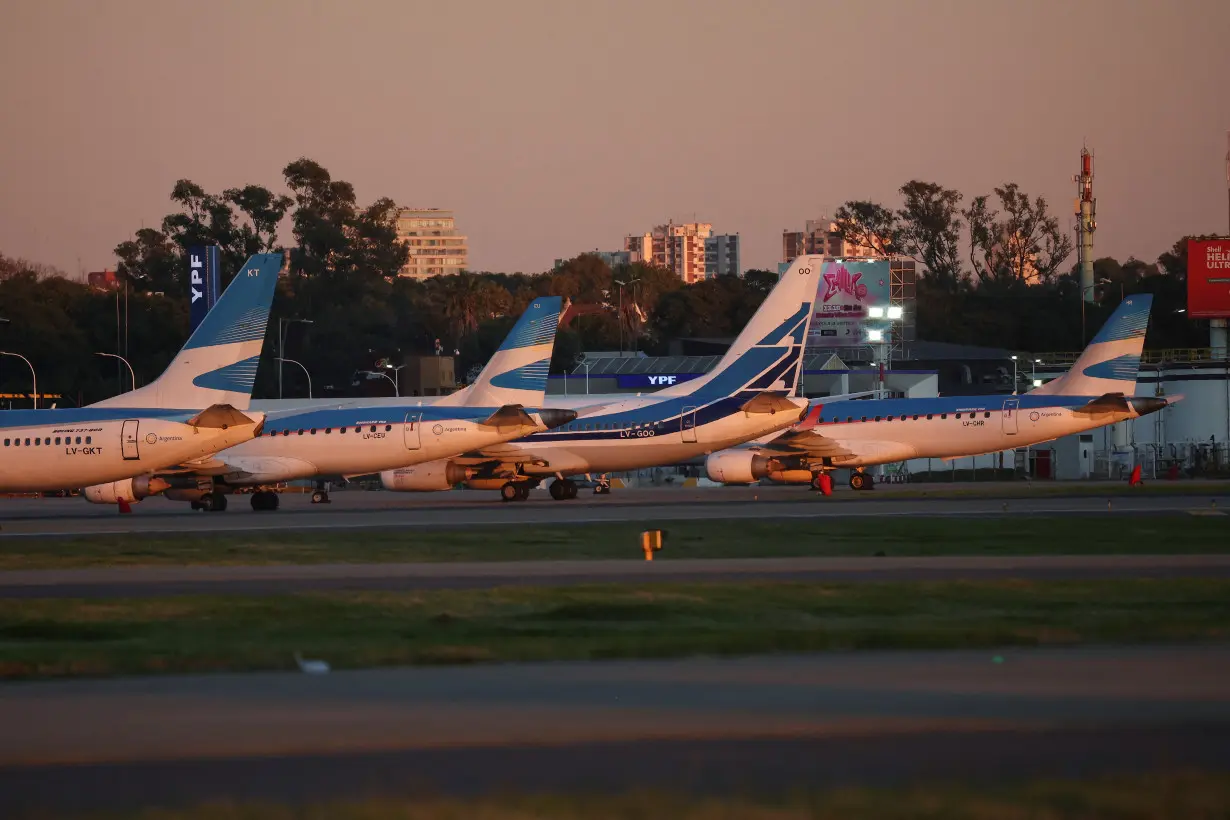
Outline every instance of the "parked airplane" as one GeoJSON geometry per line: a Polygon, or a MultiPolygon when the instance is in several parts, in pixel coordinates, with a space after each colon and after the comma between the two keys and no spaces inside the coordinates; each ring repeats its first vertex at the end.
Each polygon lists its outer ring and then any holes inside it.
{"type": "Polygon", "coordinates": [[[820,402],[814,405],[801,424],[760,445],[714,453],[705,461],[709,479],[723,483],[746,484],[765,478],[785,483],[810,483],[819,488],[821,473],[837,468],[854,468],[849,485],[856,490],[870,489],[874,482],[864,467],[916,458],[954,458],[987,454],[1032,445],[1153,413],[1182,397],[1165,398],[1133,396],[1153,298],[1149,295],[1133,295],[1124,300],[1068,373],[1023,395],[820,402]]]}
{"type": "Polygon", "coordinates": [[[576,497],[577,485],[565,476],[600,474],[597,492],[609,492],[608,473],[671,464],[733,446],[797,423],[808,403],[794,394],[823,256],[797,258],[715,368],[704,376],[641,398],[631,398],[582,408],[579,417],[556,430],[535,434],[521,441],[470,450],[462,456],[380,473],[385,489],[401,491],[444,491],[461,482],[471,489],[500,489],[503,501],[524,500],[531,488],[552,475],[551,496],[557,500],[576,497]]]}
{"type": "MultiPolygon", "coordinates": [[[[352,477],[453,456],[472,449],[495,445],[570,422],[577,414],[567,409],[528,409],[513,399],[542,398],[560,312],[560,297],[540,297],[531,304],[473,386],[459,393],[459,406],[423,405],[412,399],[398,405],[368,405],[357,403],[269,414],[261,436],[219,454],[152,475],[170,499],[190,501],[195,509],[226,510],[228,494],[241,487],[254,487],[250,502],[254,510],[277,510],[280,498],[268,485],[307,478],[352,477]]],[[[317,489],[313,501],[328,501],[327,492],[317,489]]]]}
{"type": "Polygon", "coordinates": [[[87,499],[106,503],[129,502],[150,489],[142,474],[202,456],[247,441],[260,433],[265,414],[246,411],[278,274],[284,260],[281,254],[258,254],[248,259],[230,285],[161,376],[145,387],[78,409],[0,411],[0,432],[4,455],[0,460],[0,491],[37,491],[84,487],[87,499]]]}

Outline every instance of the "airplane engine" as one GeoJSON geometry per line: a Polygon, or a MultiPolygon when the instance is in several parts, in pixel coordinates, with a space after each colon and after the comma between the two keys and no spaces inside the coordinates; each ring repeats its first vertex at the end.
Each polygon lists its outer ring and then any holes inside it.
{"type": "Polygon", "coordinates": [[[415,492],[448,491],[457,484],[466,481],[472,474],[473,470],[449,461],[438,461],[395,470],[387,470],[380,473],[381,482],[384,489],[392,491],[415,492]]]}
{"type": "Polygon", "coordinates": [[[83,497],[92,504],[116,504],[122,498],[131,503],[135,503],[146,497],[160,493],[169,486],[165,481],[147,476],[138,477],[87,487],[82,492],[83,497]]]}
{"type": "Polygon", "coordinates": [[[728,450],[711,454],[706,459],[705,466],[707,475],[710,480],[727,484],[747,484],[760,480],[770,473],[770,460],[761,455],[745,450],[728,450]]]}
{"type": "Polygon", "coordinates": [[[789,484],[810,484],[813,479],[813,474],[810,470],[798,468],[800,469],[782,468],[784,469],[771,469],[766,476],[772,481],[789,484]]]}

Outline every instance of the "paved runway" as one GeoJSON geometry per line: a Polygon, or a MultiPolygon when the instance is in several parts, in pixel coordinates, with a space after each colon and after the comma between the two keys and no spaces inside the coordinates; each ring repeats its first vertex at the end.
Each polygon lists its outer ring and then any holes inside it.
{"type": "Polygon", "coordinates": [[[660,560],[577,560],[244,566],[122,567],[53,570],[0,571],[0,596],[7,598],[95,598],[154,597],[193,594],[231,594],[262,595],[310,591],[460,589],[489,589],[507,586],[561,586],[585,584],[768,580],[849,582],[1026,579],[1030,580],[1201,577],[1230,578],[1230,555],[1206,555],[820,557],[660,560]]]}
{"type": "Polygon", "coordinates": [[[713,791],[898,782],[916,778],[978,779],[1145,771],[1162,767],[1230,768],[1230,647],[1154,649],[1011,650],[998,659],[993,652],[838,653],[741,659],[535,664],[343,672],[322,675],[276,674],[5,684],[0,693],[0,815],[30,809],[98,809],[222,798],[309,800],[422,792],[471,794],[512,787],[522,790],[666,788],[713,791]]]}
{"type": "Polygon", "coordinates": [[[494,499],[494,494],[460,492],[416,495],[354,491],[334,493],[331,505],[312,505],[304,494],[286,495],[278,512],[252,512],[245,496],[233,496],[227,513],[192,512],[185,504],[154,497],[134,506],[133,515],[120,515],[113,507],[92,505],[81,499],[0,499],[0,538],[81,536],[91,534],[223,534],[236,532],[448,528],[479,526],[596,524],[634,521],[657,522],[713,519],[816,519],[837,518],[1025,516],[1038,515],[1117,515],[1195,512],[1222,515],[1230,505],[1230,485],[1207,493],[1180,496],[1168,495],[1056,496],[1023,490],[1004,497],[946,497],[942,488],[923,498],[888,488],[864,495],[846,493],[828,498],[794,487],[625,490],[606,497],[586,494],[567,502],[553,502],[545,491],[535,491],[528,502],[505,504],[494,499]]]}

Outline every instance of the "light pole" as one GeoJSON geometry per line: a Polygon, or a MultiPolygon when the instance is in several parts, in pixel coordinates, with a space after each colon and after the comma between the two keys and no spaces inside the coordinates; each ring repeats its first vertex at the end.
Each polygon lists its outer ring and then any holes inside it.
{"type": "Polygon", "coordinates": [[[0,351],[0,356],[8,356],[22,359],[31,370],[33,383],[33,409],[38,409],[37,404],[38,398],[37,381],[37,377],[33,366],[27,358],[20,354],[4,351],[0,351]]]}
{"type": "Polygon", "coordinates": [[[1017,395],[1017,386],[1018,370],[1017,366],[1018,356],[1012,354],[1011,359],[1013,363],[1013,376],[1012,395],[1017,395]]]}
{"type": "Polygon", "coordinates": [[[282,362],[288,361],[299,366],[306,375],[308,384],[309,399],[312,399],[312,391],[310,374],[306,367],[300,362],[296,360],[277,357],[277,361],[282,362]]]}
{"type": "Polygon", "coordinates": [[[903,307],[899,305],[889,305],[885,306],[874,306],[868,307],[868,319],[887,320],[888,326],[867,329],[868,341],[878,343],[880,347],[880,369],[879,379],[881,399],[884,392],[884,370],[891,369],[890,338],[892,331],[892,322],[903,320],[903,307]]]}
{"type": "Polygon", "coordinates": [[[623,288],[627,283],[621,280],[613,279],[613,283],[619,285],[618,308],[618,317],[620,348],[620,353],[621,359],[624,350],[623,339],[623,325],[622,296],[623,288]]]}
{"type": "Polygon", "coordinates": [[[395,389],[395,396],[399,396],[399,389],[396,381],[386,373],[381,371],[364,371],[365,374],[372,375],[377,375],[385,378],[391,382],[395,389]]]}
{"type": "Polygon", "coordinates": [[[278,371],[279,393],[279,399],[283,398],[283,384],[282,365],[281,360],[284,354],[285,327],[292,323],[296,323],[312,324],[314,320],[302,319],[295,319],[279,318],[279,335],[278,352],[279,366],[278,371]]]}
{"type": "Polygon", "coordinates": [[[132,382],[132,390],[136,391],[135,376],[133,369],[127,359],[120,355],[101,352],[95,352],[96,355],[118,359],[124,363],[129,369],[132,382]]]}
{"type": "Polygon", "coordinates": [[[1034,388],[1042,386],[1036,376],[1036,365],[1042,363],[1042,360],[1038,359],[1033,359],[1031,363],[1031,381],[1034,388]]]}

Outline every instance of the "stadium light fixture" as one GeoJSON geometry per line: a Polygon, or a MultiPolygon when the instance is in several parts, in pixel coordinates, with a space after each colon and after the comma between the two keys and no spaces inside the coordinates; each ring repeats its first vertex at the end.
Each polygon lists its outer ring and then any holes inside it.
{"type": "Polygon", "coordinates": [[[887,318],[890,320],[899,320],[903,318],[903,308],[899,305],[892,305],[887,308],[887,318]]]}
{"type": "Polygon", "coordinates": [[[868,329],[868,339],[872,342],[879,342],[883,341],[884,335],[882,330],[878,329],[868,329]]]}
{"type": "Polygon", "coordinates": [[[874,319],[883,319],[885,316],[885,308],[880,306],[873,306],[868,308],[868,317],[874,319]]]}

